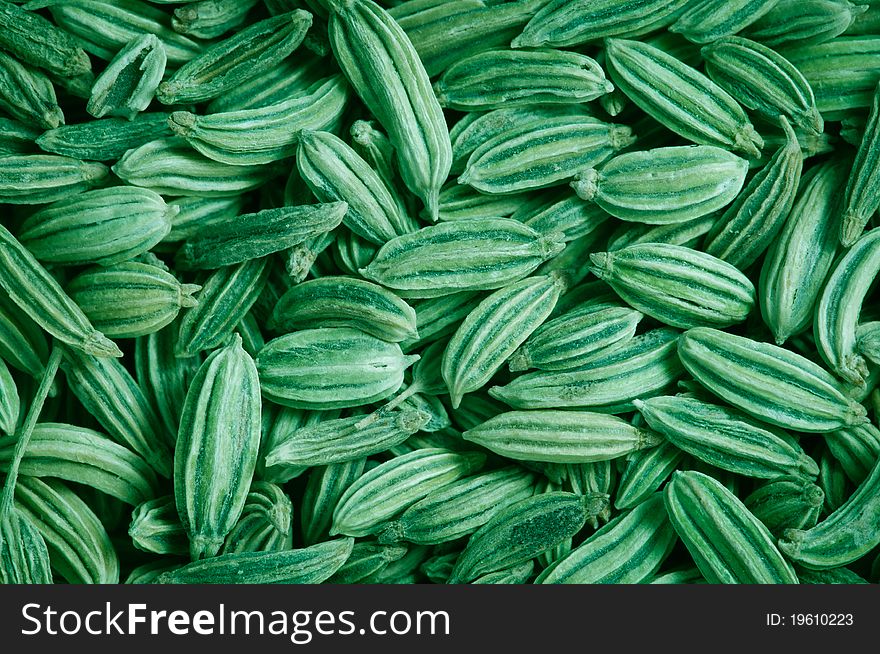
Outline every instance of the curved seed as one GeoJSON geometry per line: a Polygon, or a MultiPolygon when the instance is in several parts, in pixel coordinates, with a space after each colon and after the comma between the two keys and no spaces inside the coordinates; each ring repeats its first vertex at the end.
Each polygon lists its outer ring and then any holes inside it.
{"type": "Polygon", "coordinates": [[[451,294],[457,291],[495,289],[524,278],[543,262],[561,251],[564,246],[555,235],[543,236],[531,228],[511,219],[485,219],[442,223],[395,238],[383,245],[371,263],[360,271],[363,276],[399,292],[402,297],[428,298],[451,294]]]}
{"type": "Polygon", "coordinates": [[[348,209],[346,202],[325,203],[282,207],[239,216],[234,221],[214,226],[205,232],[200,232],[187,240],[178,251],[175,261],[181,269],[212,269],[228,266],[263,257],[299,244],[309,238],[329,232],[340,225],[348,209]]]}
{"type": "Polygon", "coordinates": [[[702,48],[701,53],[706,63],[706,69],[709,76],[748,109],[755,111],[767,120],[775,121],[779,115],[783,115],[798,128],[821,134],[824,127],[823,119],[817,109],[812,89],[801,73],[784,57],[765,45],[740,37],[731,36],[720,39],[702,48]]]}
{"type": "MultiPolygon", "coordinates": [[[[145,335],[163,328],[174,320],[181,309],[196,306],[197,300],[192,296],[202,288],[197,285],[180,283],[175,276],[154,265],[135,262],[127,262],[105,267],[88,268],[68,282],[66,291],[96,327],[109,336],[123,338],[132,338],[145,335]]],[[[88,352],[99,357],[100,353],[88,352]]]]}
{"type": "Polygon", "coordinates": [[[605,78],[604,71],[594,59],[572,51],[549,50],[490,50],[460,59],[448,68],[434,85],[434,91],[442,107],[465,111],[488,110],[519,105],[550,103],[585,103],[613,90],[613,86],[605,78]]]}
{"type": "Polygon", "coordinates": [[[868,376],[868,364],[857,350],[857,327],[863,304],[880,270],[880,228],[868,232],[856,242],[846,254],[839,259],[829,277],[815,307],[814,330],[816,348],[830,368],[847,382],[864,387],[868,376]]]}
{"type": "Polygon", "coordinates": [[[327,132],[305,130],[300,133],[297,154],[297,167],[303,179],[316,197],[323,202],[343,201],[349,205],[343,223],[356,234],[380,245],[397,236],[415,231],[418,227],[393,197],[390,189],[376,172],[349,146],[339,138],[327,132]]]}
{"type": "Polygon", "coordinates": [[[384,522],[401,512],[433,491],[447,486],[456,480],[481,468],[485,460],[485,455],[477,452],[458,453],[436,448],[427,448],[413,451],[385,462],[366,473],[351,485],[339,500],[333,515],[333,525],[329,535],[343,534],[354,536],[365,536],[376,532],[384,522]]]}
{"type": "Polygon", "coordinates": [[[773,156],[764,168],[752,178],[734,202],[724,213],[709,233],[703,246],[706,252],[743,269],[749,266],[772,244],[790,213],[799,184],[803,163],[803,156],[794,133],[785,118],[781,116],[780,120],[786,133],[786,141],[773,156]]]}
{"type": "MultiPolygon", "coordinates": [[[[82,484],[99,490],[128,504],[136,505],[154,496],[158,487],[157,479],[153,471],[142,458],[125,447],[116,443],[103,434],[86,428],[68,424],[45,422],[35,426],[21,462],[21,474],[36,477],[53,477],[82,484]]],[[[12,457],[15,440],[14,436],[0,439],[0,467],[7,471],[12,457]]]]}
{"type": "Polygon", "coordinates": [[[693,42],[700,43],[712,42],[724,36],[737,33],[771,10],[778,0],[699,0],[688,7],[673,25],[669,28],[671,32],[680,33],[693,42]]]}
{"type": "Polygon", "coordinates": [[[640,108],[668,128],[693,142],[733,149],[754,157],[759,157],[763,142],[743,110],[729,94],[703,74],[656,47],[635,41],[613,38],[606,41],[606,60],[612,81],[640,108]]]}
{"type": "Polygon", "coordinates": [[[436,221],[439,190],[449,173],[452,157],[448,132],[441,108],[433,92],[428,76],[416,50],[403,30],[386,11],[370,0],[331,0],[330,5],[329,36],[335,58],[360,98],[386,131],[395,148],[400,172],[407,187],[423,201],[431,219],[436,221]]]}
{"type": "Polygon", "coordinates": [[[609,460],[624,456],[632,452],[652,447],[660,443],[661,439],[652,431],[636,428],[628,422],[614,416],[578,411],[537,410],[533,411],[515,411],[503,413],[463,433],[464,439],[478,444],[504,457],[516,460],[537,461],[552,463],[586,463],[609,460]]]}
{"type": "Polygon", "coordinates": [[[770,532],[743,504],[737,497],[712,477],[693,471],[675,472],[665,489],[664,500],[670,521],[704,577],[709,583],[778,583],[797,584],[798,580],[791,566],[777,548],[770,532]]]}
{"type": "Polygon", "coordinates": [[[111,265],[133,259],[147,252],[168,235],[178,210],[176,206],[166,204],[161,196],[150,190],[127,186],[87,191],[75,197],[54,203],[30,215],[22,224],[18,234],[19,241],[39,260],[47,263],[65,265],[79,265],[88,264],[111,265]]]}
{"type": "Polygon", "coordinates": [[[388,343],[351,328],[321,328],[298,331],[275,339],[266,344],[256,357],[262,392],[267,399],[289,407],[311,409],[349,408],[363,405],[387,398],[402,386],[404,370],[418,359],[418,355],[404,356],[398,344],[388,343]]]}
{"type": "Polygon", "coordinates": [[[813,310],[834,260],[839,245],[838,232],[839,217],[835,209],[840,190],[844,183],[846,168],[841,162],[832,160],[815,167],[804,175],[798,195],[780,234],[769,247],[761,269],[758,294],[762,315],[779,345],[808,327],[813,320],[813,310]]]}
{"type": "Polygon", "coordinates": [[[123,355],[117,346],[93,326],[88,317],[64,291],[55,279],[12,235],[6,228],[0,225],[0,285],[14,303],[42,328],[63,342],[95,356],[117,357],[123,355]]]}
{"type": "Polygon", "coordinates": [[[709,254],[681,246],[648,243],[630,246],[614,252],[596,253],[590,255],[592,273],[610,285],[625,302],[639,311],[673,327],[686,328],[701,326],[726,327],[746,320],[755,304],[755,290],[751,281],[732,265],[709,254]]]}
{"type": "Polygon", "coordinates": [[[443,488],[434,491],[408,508],[401,516],[385,525],[378,535],[379,542],[396,542],[403,540],[411,543],[428,544],[438,544],[456,540],[473,532],[491,519],[497,512],[518,501],[530,497],[534,491],[534,475],[520,468],[512,466],[500,470],[483,473],[461,479],[443,488]]]}
{"type": "Polygon", "coordinates": [[[641,583],[653,576],[676,543],[677,536],[662,506],[663,496],[657,492],[628,513],[613,520],[589,537],[579,546],[541,573],[535,582],[546,584],[558,584],[615,583],[620,584],[641,583]]]}
{"type": "Polygon", "coordinates": [[[564,372],[536,372],[520,376],[505,386],[496,386],[488,389],[491,396],[519,409],[549,408],[591,408],[613,413],[630,411],[634,399],[648,397],[661,391],[675,381],[681,374],[682,368],[675,351],[679,332],[671,329],[663,328],[638,336],[578,369],[564,372]]]}
{"type": "Polygon", "coordinates": [[[510,43],[513,48],[538,47],[562,47],[579,45],[607,37],[631,38],[649,33],[667,26],[676,20],[688,0],[600,0],[588,3],[571,3],[566,0],[551,0],[530,20],[521,34],[510,43]]]}
{"type": "Polygon", "coordinates": [[[880,541],[880,494],[877,489],[880,482],[880,461],[874,465],[870,474],[844,504],[815,526],[807,530],[794,529],[786,531],[779,542],[779,547],[786,556],[807,568],[821,570],[846,565],[860,558],[875,548],[880,541]]]}
{"type": "Polygon", "coordinates": [[[115,584],[119,582],[119,559],[107,532],[99,519],[84,501],[63,483],[50,479],[45,481],[32,477],[23,476],[18,479],[15,495],[16,507],[37,529],[45,541],[53,571],[71,584],[115,584]]]}
{"type": "Polygon", "coordinates": [[[720,148],[706,145],[668,147],[645,151],[624,153],[613,158],[598,170],[588,169],[576,175],[571,185],[579,197],[586,201],[593,201],[610,214],[622,220],[651,224],[665,224],[689,221],[711,213],[728,205],[736,198],[742,188],[748,168],[746,160],[720,148]]]}
{"type": "Polygon", "coordinates": [[[188,61],[158,87],[157,99],[164,104],[182,104],[199,102],[214,98],[280,61],[289,55],[299,46],[312,24],[312,15],[306,11],[298,9],[291,12],[262,20],[213,45],[188,61]]]}
{"type": "Polygon", "coordinates": [[[683,396],[667,396],[634,401],[635,406],[651,427],[664,436],[678,448],[715,467],[745,476],[770,479],[783,475],[799,475],[806,478],[813,478],[819,474],[819,467],[801,448],[789,434],[768,427],[735,410],[683,396]]]}
{"type": "Polygon", "coordinates": [[[483,193],[494,194],[508,194],[562,184],[581,170],[602,164],[617,151],[632,144],[635,140],[629,127],[605,123],[589,117],[563,116],[547,119],[537,126],[529,125],[529,129],[520,128],[508,130],[482,143],[468,158],[464,172],[458,179],[459,184],[467,184],[483,193]]]}
{"type": "Polygon", "coordinates": [[[189,388],[183,408],[174,460],[174,492],[177,509],[190,540],[190,554],[193,560],[212,557],[220,550],[227,535],[234,527],[243,509],[255,470],[260,444],[261,401],[256,366],[241,344],[241,338],[236,335],[231,343],[215,352],[203,363],[189,388]]]}
{"type": "Polygon", "coordinates": [[[744,499],[745,506],[766,526],[773,535],[779,537],[787,528],[806,529],[815,526],[823,506],[824,493],[818,485],[799,477],[779,477],[758,488],[744,499]]]}
{"type": "Polygon", "coordinates": [[[595,494],[584,496],[562,492],[547,492],[519,501],[496,513],[494,517],[471,536],[466,547],[457,560],[447,583],[453,584],[470,582],[478,577],[523,563],[552,548],[579,532],[588,518],[597,515],[607,506],[607,495],[595,494]]]}
{"type": "Polygon", "coordinates": [[[228,338],[248,313],[262,291],[269,274],[268,258],[260,258],[217,269],[205,281],[199,293],[198,304],[183,313],[174,350],[177,356],[192,357],[203,351],[218,347],[228,338]]]}
{"type": "Polygon", "coordinates": [[[845,395],[843,388],[829,373],[808,359],[783,348],[701,326],[685,332],[679,340],[678,351],[682,364],[702,385],[732,405],[770,424],[797,431],[823,433],[849,426],[855,426],[867,421],[865,408],[845,395]]]}
{"type": "Polygon", "coordinates": [[[560,274],[532,277],[512,284],[488,296],[469,314],[450,339],[444,354],[442,364],[442,375],[449,389],[453,408],[457,408],[464,394],[478,390],[486,384],[504,363],[549,315],[565,284],[560,274]]]}
{"type": "Polygon", "coordinates": [[[873,95],[871,110],[846,187],[843,202],[844,213],[842,218],[840,235],[841,243],[846,247],[852,246],[859,238],[872,215],[880,205],[880,194],[876,190],[880,180],[880,113],[880,84],[878,84],[873,95]]]}
{"type": "Polygon", "coordinates": [[[351,554],[354,542],[353,538],[339,538],[304,548],[281,551],[259,552],[240,552],[225,554],[188,564],[184,566],[158,575],[153,583],[166,584],[317,584],[329,578],[341,567],[351,554]]]}

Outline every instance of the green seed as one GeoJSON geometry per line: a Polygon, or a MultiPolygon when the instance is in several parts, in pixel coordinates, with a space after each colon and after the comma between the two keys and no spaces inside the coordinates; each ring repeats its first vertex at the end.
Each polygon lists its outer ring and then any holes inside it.
{"type": "Polygon", "coordinates": [[[531,51],[501,50],[490,50],[459,60],[447,69],[433,87],[441,106],[457,110],[470,111],[488,110],[527,104],[578,103],[587,102],[613,90],[613,86],[605,79],[604,71],[594,59],[577,53],[558,50],[531,51]]]}
{"type": "Polygon", "coordinates": [[[128,533],[135,548],[147,552],[164,555],[189,556],[189,541],[183,526],[178,515],[173,495],[167,495],[144,502],[136,507],[132,514],[132,519],[128,529],[128,533]]]}
{"type": "Polygon", "coordinates": [[[141,390],[155,408],[161,418],[164,428],[163,432],[169,439],[169,445],[174,446],[181,413],[187,390],[201,363],[197,357],[187,358],[179,358],[175,356],[178,328],[178,322],[173,322],[166,327],[136,339],[134,351],[134,364],[137,380],[141,390]]]}
{"type": "Polygon", "coordinates": [[[670,31],[680,33],[693,42],[700,43],[712,42],[722,37],[738,32],[757,20],[772,9],[778,0],[700,0],[687,7],[685,11],[671,27],[670,31]]]}
{"type": "Polygon", "coordinates": [[[175,111],[169,116],[168,125],[174,133],[188,142],[190,146],[211,160],[238,167],[271,163],[295,155],[301,130],[335,130],[349,101],[350,90],[340,74],[316,82],[304,93],[266,106],[211,114],[202,116],[184,111],[175,111]]]}
{"type": "MultiPolygon", "coordinates": [[[[307,52],[300,50],[295,57],[284,59],[270,69],[262,70],[260,74],[228,90],[208,103],[206,109],[208,114],[213,114],[261,108],[291,100],[306,93],[328,73],[327,61],[317,56],[310,56],[307,52]]],[[[237,1],[236,6],[245,4],[237,1]]],[[[188,9],[184,6],[179,9],[188,9]]]]}
{"type": "Polygon", "coordinates": [[[807,568],[821,570],[846,565],[860,558],[876,547],[880,540],[878,513],[880,509],[877,486],[880,481],[880,463],[875,463],[871,472],[844,504],[815,526],[806,530],[793,529],[785,532],[778,545],[785,555],[807,568]]]}
{"type": "Polygon", "coordinates": [[[162,197],[151,190],[125,186],[88,191],[70,199],[54,203],[32,214],[22,225],[18,233],[19,241],[38,259],[49,264],[78,265],[93,263],[106,266],[131,260],[148,251],[163,239],[169,232],[178,208],[166,204],[162,197]]]}
{"type": "MultiPolygon", "coordinates": [[[[89,268],[72,279],[66,286],[67,292],[97,328],[111,337],[132,338],[155,332],[169,324],[175,319],[182,308],[197,306],[197,301],[193,296],[202,287],[191,284],[181,284],[175,276],[156,266],[137,262],[127,262],[105,267],[89,268]]],[[[99,352],[89,352],[98,356],[99,352]]]]}
{"type": "Polygon", "coordinates": [[[661,442],[660,436],[651,431],[637,428],[615,416],[579,411],[536,410],[532,411],[511,411],[494,417],[463,434],[464,439],[478,444],[502,456],[516,460],[537,461],[552,463],[587,463],[614,459],[642,449],[653,447],[661,442]]]}
{"type": "Polygon", "coordinates": [[[120,178],[132,185],[150,188],[156,192],[171,195],[190,195],[206,197],[219,197],[236,196],[260,186],[278,172],[270,166],[238,166],[216,162],[193,150],[181,138],[159,138],[127,151],[111,169],[120,178]]]}
{"type": "Polygon", "coordinates": [[[600,165],[616,152],[635,142],[629,127],[605,123],[589,117],[561,116],[545,120],[541,125],[510,129],[481,144],[469,157],[464,172],[458,179],[459,184],[467,184],[484,194],[506,194],[559,185],[570,179],[582,169],[600,165]]]}
{"type": "Polygon", "coordinates": [[[171,131],[167,124],[168,114],[157,112],[153,113],[139,113],[129,121],[121,118],[108,118],[76,124],[62,126],[43,132],[36,140],[37,145],[44,151],[83,160],[104,161],[114,161],[120,158],[130,149],[136,148],[154,139],[171,136],[171,131]]]}
{"type": "Polygon", "coordinates": [[[58,283],[12,235],[5,227],[0,226],[0,262],[3,271],[0,275],[0,286],[14,303],[38,325],[61,341],[92,355],[117,357],[123,355],[117,346],[93,326],[86,314],[64,291],[58,283]]]}
{"type": "Polygon", "coordinates": [[[666,487],[664,497],[666,508],[673,526],[690,553],[701,573],[709,583],[778,583],[797,584],[798,580],[791,566],[776,547],[772,534],[743,504],[739,499],[716,480],[699,472],[679,471],[674,474],[666,487]]]}
{"type": "Polygon", "coordinates": [[[257,4],[258,0],[202,0],[189,3],[175,9],[172,18],[172,25],[174,30],[179,33],[202,39],[212,39],[223,35],[229,31],[238,27],[245,22],[248,12],[257,4]]]}
{"type": "Polygon", "coordinates": [[[67,350],[62,365],[70,390],[87,410],[116,441],[137,453],[158,473],[166,478],[171,476],[173,456],[168,445],[170,438],[164,432],[164,427],[138,385],[118,359],[92,357],[73,350],[67,350]]]}
{"type": "Polygon", "coordinates": [[[329,535],[342,534],[356,536],[363,536],[375,533],[384,522],[401,512],[433,491],[447,486],[456,480],[481,468],[486,456],[477,452],[459,453],[433,448],[417,450],[392,459],[367,472],[349,487],[340,499],[333,515],[333,525],[329,535]]]}
{"type": "Polygon", "coordinates": [[[4,2],[0,7],[0,46],[24,62],[62,76],[77,76],[91,71],[91,63],[88,56],[71,35],[42,16],[34,12],[25,10],[11,2],[4,2]]]}
{"type": "Polygon", "coordinates": [[[183,315],[174,351],[177,356],[192,357],[203,351],[218,347],[228,338],[248,313],[265,285],[269,271],[267,258],[260,258],[217,269],[205,281],[199,294],[198,304],[186,311],[183,315]]]}
{"type": "Polygon", "coordinates": [[[496,386],[489,389],[491,396],[519,409],[591,408],[613,413],[629,410],[633,399],[652,396],[669,386],[680,376],[682,369],[675,351],[679,332],[664,327],[634,338],[603,356],[594,359],[582,368],[564,372],[535,372],[520,376],[505,386],[496,386]]]}
{"type": "Polygon", "coordinates": [[[222,554],[241,552],[282,551],[291,549],[292,535],[291,525],[293,514],[293,507],[290,499],[280,487],[267,482],[253,482],[240,517],[232,531],[227,535],[222,554]]]}
{"type": "Polygon", "coordinates": [[[54,88],[48,77],[38,70],[30,68],[4,52],[0,51],[0,108],[10,115],[35,128],[52,129],[64,124],[64,115],[57,101],[54,88]]]}
{"type": "Polygon", "coordinates": [[[48,584],[52,583],[49,555],[46,543],[35,524],[25,513],[14,507],[0,519],[0,579],[5,584],[48,584]]]}
{"type": "Polygon", "coordinates": [[[823,133],[823,120],[816,107],[812,89],[801,73],[786,59],[767,46],[741,37],[724,37],[702,48],[701,52],[707,63],[707,72],[711,78],[747,108],[759,114],[767,120],[775,121],[781,113],[799,129],[823,133]]]}
{"type": "Polygon", "coordinates": [[[101,163],[86,162],[63,156],[39,154],[28,154],[24,155],[0,155],[0,202],[11,204],[45,204],[70,197],[99,184],[108,174],[108,168],[101,163]]]}
{"type": "Polygon", "coordinates": [[[493,48],[507,46],[545,2],[545,0],[523,0],[518,2],[487,3],[465,10],[462,2],[448,2],[438,3],[437,11],[442,15],[434,15],[435,19],[421,20],[404,28],[430,76],[436,76],[463,57],[493,48]]]}
{"type": "Polygon", "coordinates": [[[569,370],[585,366],[593,359],[609,352],[634,336],[639,323],[644,316],[639,311],[611,303],[585,304],[541,325],[509,359],[511,373],[536,368],[540,370],[557,371],[569,370]]]}
{"type": "MultiPolygon", "coordinates": [[[[158,487],[157,479],[152,469],[142,458],[125,447],[114,442],[105,435],[87,428],[63,423],[44,422],[35,426],[21,462],[20,474],[36,477],[52,477],[82,484],[99,490],[121,501],[134,506],[154,496],[158,487]]],[[[15,437],[5,437],[0,440],[0,468],[8,471],[15,442],[15,437]]]]}
{"type": "MultiPolygon", "coordinates": [[[[743,110],[729,94],[703,74],[650,44],[614,38],[606,40],[606,54],[609,73],[614,83],[639,107],[669,129],[696,143],[729,148],[757,157],[764,144],[743,110]]],[[[761,0],[765,4],[772,7],[772,2],[761,0]]]]}
{"type": "Polygon", "coordinates": [[[743,34],[772,48],[797,45],[802,46],[826,42],[844,33],[860,15],[869,9],[867,5],[858,5],[845,0],[779,0],[770,10],[747,27],[743,34]]]}
{"type": "Polygon", "coordinates": [[[313,425],[296,429],[286,434],[282,440],[276,440],[266,454],[265,463],[268,468],[279,466],[298,466],[307,467],[347,462],[385,451],[402,442],[421,429],[428,421],[430,415],[417,409],[404,408],[394,413],[377,412],[371,415],[325,420],[313,425]]]}
{"type": "Polygon", "coordinates": [[[631,38],[643,35],[667,26],[673,22],[686,4],[686,0],[602,0],[596,2],[571,4],[563,0],[551,0],[528,23],[520,36],[512,41],[511,47],[563,47],[582,44],[607,37],[631,38]]]}
{"type": "Polygon", "coordinates": [[[841,386],[829,373],[811,361],[786,349],[709,328],[694,328],[682,335],[677,349],[683,366],[705,387],[729,403],[770,424],[798,431],[824,433],[848,426],[855,426],[867,421],[865,408],[847,397],[841,386]]]}
{"type": "Polygon", "coordinates": [[[752,311],[755,301],[755,289],[750,280],[730,264],[703,252],[680,246],[648,243],[628,247],[612,252],[591,254],[591,269],[596,276],[608,283],[625,302],[639,311],[668,325],[685,329],[697,326],[725,327],[744,321],[752,311]]]}
{"type": "Polygon", "coordinates": [[[332,525],[333,513],[339,500],[346,491],[363,473],[366,459],[360,459],[348,462],[313,468],[309,475],[303,494],[300,514],[303,539],[307,545],[312,545],[326,538],[332,525]]]}
{"type": "Polygon", "coordinates": [[[813,168],[804,175],[796,200],[779,235],[769,247],[761,269],[758,294],[762,315],[779,345],[808,327],[813,320],[813,310],[829,271],[833,265],[839,242],[837,225],[839,217],[834,209],[847,169],[839,162],[833,160],[813,168]]]}
{"type": "Polygon", "coordinates": [[[661,486],[684,459],[685,454],[670,442],[666,441],[655,447],[634,452],[627,457],[626,464],[621,475],[614,501],[614,507],[620,510],[631,509],[637,507],[661,486]]]}
{"type": "Polygon", "coordinates": [[[52,479],[45,481],[32,477],[23,476],[18,479],[15,496],[16,507],[37,529],[45,541],[53,572],[70,583],[114,584],[119,582],[119,558],[104,527],[96,515],[82,499],[63,483],[52,479]]]}
{"type": "Polygon", "coordinates": [[[671,550],[677,539],[676,533],[662,507],[663,497],[657,492],[628,513],[613,520],[587,539],[579,546],[543,572],[536,581],[543,584],[630,583],[641,583],[653,576],[671,550]]]}
{"type": "Polygon", "coordinates": [[[821,488],[813,483],[798,477],[779,477],[758,488],[743,500],[746,506],[777,538],[788,528],[803,529],[815,526],[823,505],[824,494],[821,488]]]}
{"type": "Polygon", "coordinates": [[[731,206],[727,209],[708,234],[704,247],[706,252],[742,269],[746,269],[773,243],[788,216],[794,201],[800,179],[803,162],[803,156],[796,138],[784,117],[779,117],[786,132],[786,142],[773,156],[764,168],[751,179],[731,206]]]}
{"type": "Polygon", "coordinates": [[[592,201],[608,213],[622,220],[651,224],[664,224],[689,221],[711,213],[728,205],[737,197],[743,185],[748,167],[746,160],[720,148],[706,145],[672,147],[621,154],[609,161],[598,170],[589,169],[577,175],[571,184],[578,196],[587,201],[592,201]]]}
{"type": "Polygon", "coordinates": [[[311,237],[331,231],[340,224],[348,209],[346,202],[331,202],[323,204],[293,206],[276,209],[267,209],[256,213],[241,215],[235,221],[215,226],[186,240],[178,252],[175,263],[183,269],[214,269],[260,258],[298,244],[311,237]]]}
{"type": "Polygon", "coordinates": [[[555,236],[543,236],[518,221],[507,219],[484,219],[440,224],[424,228],[391,240],[382,247],[370,264],[361,270],[362,276],[399,292],[402,297],[430,298],[461,291],[495,289],[525,277],[546,260],[563,249],[563,245],[555,236]]]}
{"type": "Polygon", "coordinates": [[[201,366],[188,391],[182,413],[174,459],[174,490],[176,506],[190,541],[190,555],[194,561],[215,556],[242,513],[253,476],[259,450],[261,409],[257,371],[252,358],[242,349],[240,337],[236,337],[226,346],[216,350],[201,366]]]}
{"type": "Polygon", "coordinates": [[[653,429],[659,432],[678,448],[715,467],[745,476],[770,479],[786,474],[812,478],[819,474],[818,464],[806,455],[794,439],[788,434],[764,425],[735,410],[682,396],[667,396],[635,401],[635,406],[653,429]]]}
{"type": "Polygon", "coordinates": [[[787,48],[781,52],[804,76],[814,92],[817,108],[826,120],[838,120],[844,112],[870,107],[877,82],[877,75],[880,70],[880,37],[872,36],[848,36],[838,37],[823,43],[787,48]]]}
{"type": "Polygon", "coordinates": [[[418,359],[418,355],[404,356],[398,345],[383,341],[352,328],[321,328],[298,331],[272,340],[260,351],[257,360],[263,396],[287,407],[312,409],[346,408],[360,406],[384,399],[396,392],[402,384],[404,370],[418,359]]]}
{"type": "Polygon", "coordinates": [[[496,513],[494,517],[470,537],[467,545],[455,564],[447,584],[467,583],[483,575],[523,563],[579,532],[589,517],[597,515],[607,504],[607,496],[600,494],[585,496],[561,492],[549,492],[519,501],[496,513]]]}
{"type": "Polygon", "coordinates": [[[140,0],[41,0],[33,0],[28,3],[28,9],[48,8],[53,18],[63,30],[75,37],[75,41],[91,54],[108,61],[131,40],[145,33],[157,35],[162,41],[170,63],[177,65],[191,59],[201,51],[202,46],[188,37],[178,34],[171,29],[170,16],[160,9],[140,0]]]}
{"type": "Polygon", "coordinates": [[[880,160],[878,160],[878,149],[880,149],[880,83],[873,95],[871,111],[846,187],[843,202],[844,213],[842,218],[840,235],[841,243],[846,247],[852,246],[861,235],[871,216],[880,205],[880,195],[876,192],[880,171],[880,160]]]}
{"type": "Polygon", "coordinates": [[[265,68],[269,68],[289,55],[298,47],[312,23],[312,15],[304,10],[296,10],[286,14],[272,17],[253,24],[232,36],[213,45],[183,65],[168,79],[159,85],[157,99],[164,104],[181,104],[199,102],[214,98],[253,76],[265,68]]]}
{"type": "Polygon", "coordinates": [[[96,118],[111,115],[132,119],[136,114],[147,109],[163,76],[167,59],[163,45],[155,35],[148,34],[129,42],[113,59],[102,73],[95,80],[87,106],[87,111],[96,118]]]}
{"type": "Polygon", "coordinates": [[[229,584],[233,583],[256,584],[317,584],[329,578],[341,567],[351,554],[354,542],[352,538],[341,538],[320,543],[307,548],[262,552],[239,552],[226,554],[188,564],[184,566],[158,575],[153,583],[166,584],[229,584]]]}
{"type": "Polygon", "coordinates": [[[422,544],[436,544],[453,541],[471,533],[487,522],[495,513],[516,502],[531,496],[534,490],[534,475],[518,467],[509,467],[503,469],[467,477],[434,491],[408,508],[401,516],[385,525],[379,533],[379,542],[397,542],[401,540],[422,544]]]}
{"type": "Polygon", "coordinates": [[[864,387],[868,373],[868,364],[857,350],[857,325],[863,305],[875,278],[880,270],[880,230],[876,229],[868,232],[856,242],[850,250],[837,261],[815,306],[814,332],[817,350],[832,370],[849,383],[864,387]]]}
{"type": "Polygon", "coordinates": [[[471,311],[450,339],[443,357],[442,374],[450,393],[453,408],[457,408],[464,394],[478,390],[486,384],[505,362],[541,324],[549,315],[564,286],[564,282],[558,274],[530,278],[512,284],[491,294],[471,311]]]}
{"type": "Polygon", "coordinates": [[[415,231],[418,227],[405,213],[379,175],[349,146],[339,138],[327,132],[303,130],[300,134],[297,155],[297,167],[305,182],[317,198],[323,202],[342,201],[348,203],[348,209],[343,223],[356,234],[374,243],[381,245],[397,236],[415,231]]]}
{"type": "Polygon", "coordinates": [[[20,399],[18,390],[15,382],[4,361],[0,358],[0,432],[10,435],[14,434],[19,420],[20,404],[20,399]]]}
{"type": "Polygon", "coordinates": [[[378,544],[373,541],[362,541],[355,543],[352,553],[346,561],[327,582],[333,584],[350,584],[363,583],[364,579],[382,571],[390,564],[402,558],[407,553],[407,547],[400,545],[388,545],[378,544]]]}

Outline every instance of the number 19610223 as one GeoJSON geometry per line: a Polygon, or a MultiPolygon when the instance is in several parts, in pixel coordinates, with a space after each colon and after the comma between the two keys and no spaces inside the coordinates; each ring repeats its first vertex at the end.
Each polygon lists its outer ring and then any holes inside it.
{"type": "Polygon", "coordinates": [[[796,613],[785,615],[774,613],[768,613],[766,616],[766,625],[773,627],[796,626],[794,627],[815,626],[825,627],[844,626],[852,626],[854,623],[854,616],[850,613],[796,613]]]}

